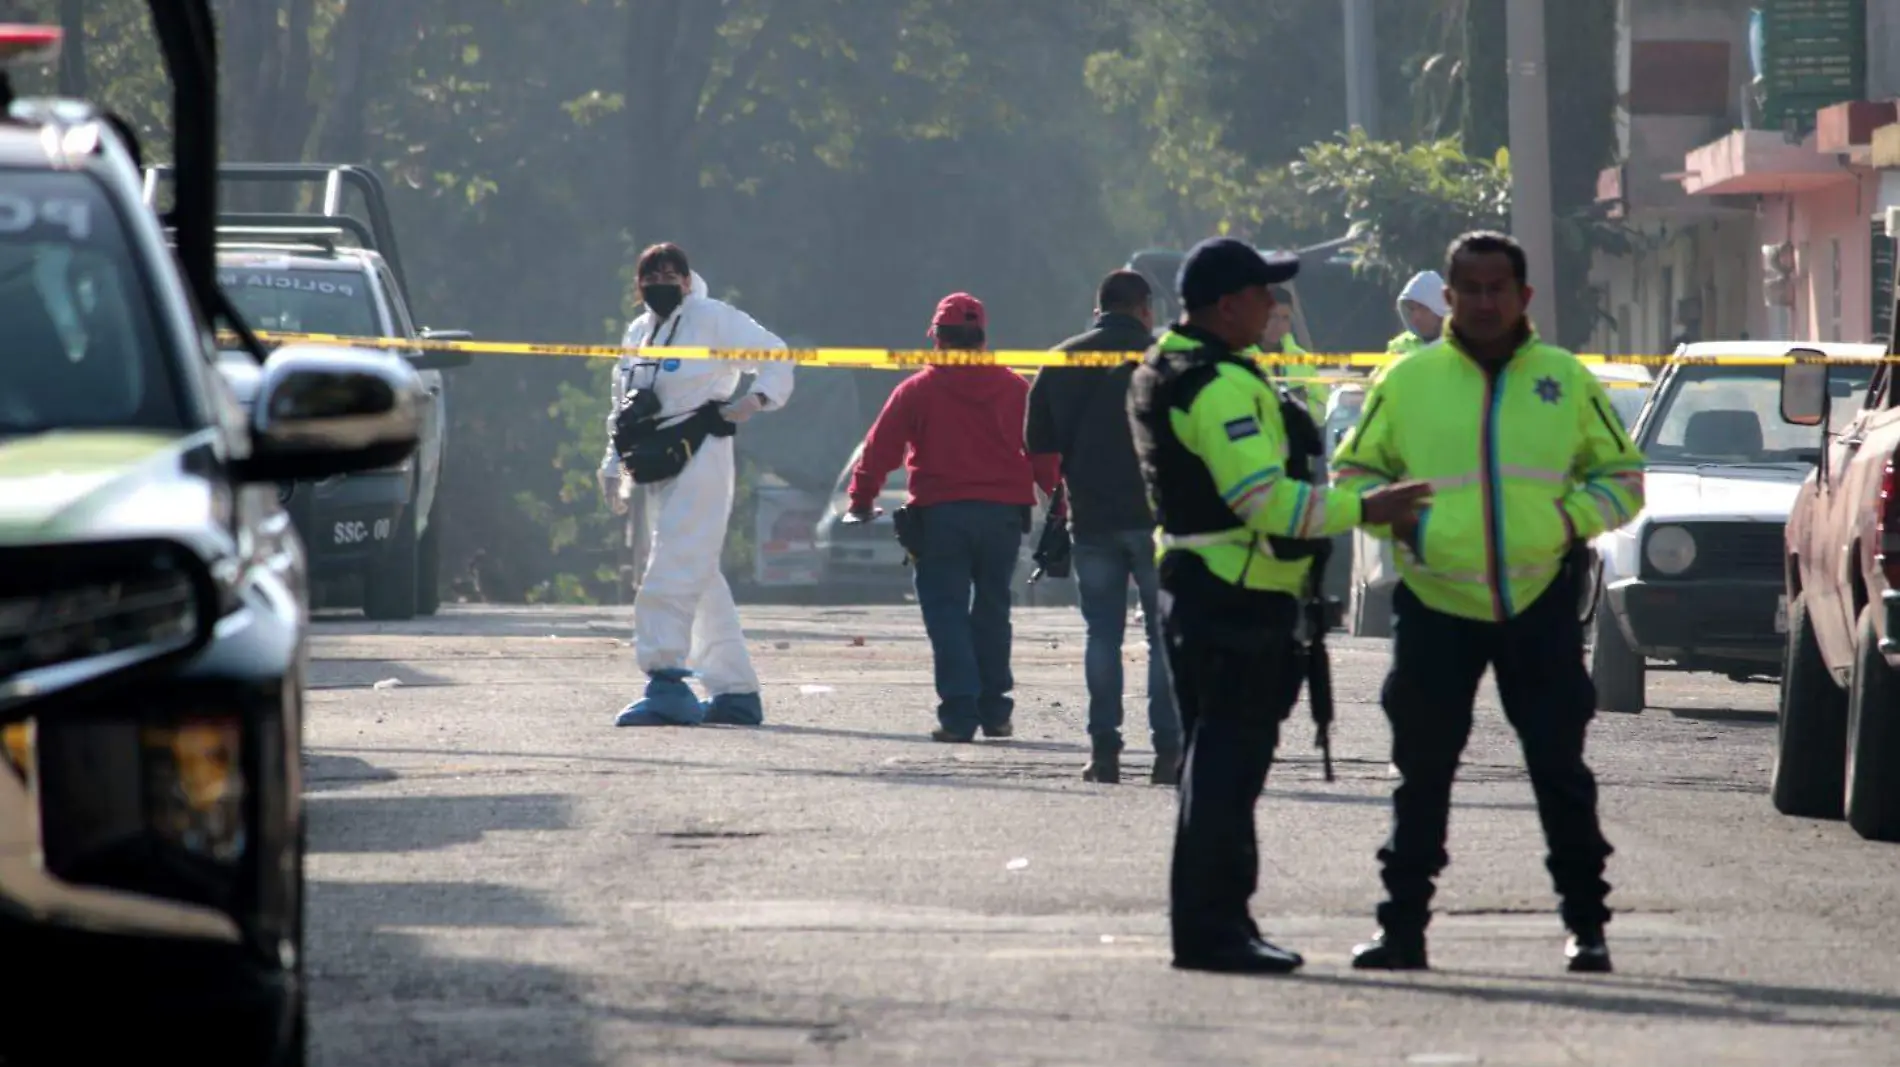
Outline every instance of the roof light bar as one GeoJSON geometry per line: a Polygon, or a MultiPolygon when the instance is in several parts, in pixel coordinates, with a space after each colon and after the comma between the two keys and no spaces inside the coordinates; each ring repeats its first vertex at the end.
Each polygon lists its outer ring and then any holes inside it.
{"type": "Polygon", "coordinates": [[[50,63],[58,59],[62,40],[61,27],[18,24],[0,24],[0,67],[40,63],[50,63]]]}

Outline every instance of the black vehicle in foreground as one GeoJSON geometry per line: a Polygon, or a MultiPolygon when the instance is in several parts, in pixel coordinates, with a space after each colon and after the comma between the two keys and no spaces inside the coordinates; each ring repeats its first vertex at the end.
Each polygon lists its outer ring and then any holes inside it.
{"type": "MultiPolygon", "coordinates": [[[[308,620],[304,552],[278,497],[277,484],[399,464],[415,449],[424,391],[407,363],[340,349],[288,345],[266,356],[215,284],[215,48],[207,0],[150,0],[174,83],[180,199],[170,218],[178,253],[141,197],[137,151],[99,111],[73,101],[18,101],[0,80],[0,315],[9,339],[0,367],[0,776],[0,970],[5,988],[0,1063],[111,1064],[179,1059],[204,1065],[304,1063],[302,726],[308,620]],[[247,338],[250,364],[221,361],[213,337],[219,323],[247,338]]],[[[0,29],[0,54],[25,37],[56,45],[56,32],[0,29]]]]}

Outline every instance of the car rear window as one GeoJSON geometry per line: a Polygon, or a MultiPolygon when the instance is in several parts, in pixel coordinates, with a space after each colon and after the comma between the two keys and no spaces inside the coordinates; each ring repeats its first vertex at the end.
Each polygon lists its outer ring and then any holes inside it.
{"type": "Polygon", "coordinates": [[[356,272],[293,268],[282,262],[262,259],[252,262],[225,262],[219,266],[219,283],[252,328],[268,332],[303,332],[375,337],[384,335],[366,276],[356,272]]]}

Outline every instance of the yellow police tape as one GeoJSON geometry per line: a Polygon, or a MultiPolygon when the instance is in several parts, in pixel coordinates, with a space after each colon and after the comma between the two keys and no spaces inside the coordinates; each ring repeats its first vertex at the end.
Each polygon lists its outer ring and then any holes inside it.
{"type": "MultiPolygon", "coordinates": [[[[790,362],[803,366],[861,369],[915,369],[930,365],[958,366],[991,365],[1027,370],[1049,367],[1110,367],[1142,356],[1141,352],[981,351],[898,350],[863,348],[771,349],[720,349],[658,346],[641,350],[651,357],[674,359],[704,359],[741,362],[790,362]]],[[[308,343],[378,349],[616,359],[628,354],[621,346],[461,340],[420,340],[313,333],[257,331],[254,336],[267,344],[308,343]]],[[[1583,363],[1661,367],[1676,363],[1769,366],[1797,363],[1864,364],[1900,361],[1900,356],[1870,357],[1772,356],[1670,356],[1577,354],[1583,363]]],[[[1400,357],[1388,353],[1304,354],[1262,353],[1257,361],[1274,366],[1348,367],[1371,368],[1387,365],[1400,357]]],[[[1321,382],[1362,382],[1358,376],[1323,376],[1303,380],[1321,382]]],[[[1605,385],[1640,387],[1648,383],[1607,381],[1605,385]]],[[[235,334],[220,334],[220,343],[236,343],[235,334]]]]}

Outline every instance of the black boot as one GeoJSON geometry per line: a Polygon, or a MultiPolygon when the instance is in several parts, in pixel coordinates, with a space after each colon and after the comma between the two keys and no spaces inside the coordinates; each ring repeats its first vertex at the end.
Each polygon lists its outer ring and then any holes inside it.
{"type": "Polygon", "coordinates": [[[1083,769],[1083,777],[1085,781],[1103,784],[1118,784],[1120,780],[1120,769],[1119,758],[1121,746],[1116,739],[1095,739],[1093,744],[1091,761],[1083,769]]]}
{"type": "Polygon", "coordinates": [[[1601,929],[1583,931],[1573,934],[1567,942],[1565,952],[1568,971],[1576,973],[1612,973],[1613,966],[1605,937],[1601,929]]]}
{"type": "Polygon", "coordinates": [[[1236,974],[1289,974],[1303,966],[1304,958],[1299,953],[1277,946],[1263,938],[1255,938],[1216,948],[1177,951],[1171,966],[1177,969],[1236,974]]]}
{"type": "Polygon", "coordinates": [[[1429,967],[1423,930],[1405,931],[1381,929],[1372,941],[1355,947],[1352,964],[1355,969],[1379,970],[1425,970],[1429,967]]]}
{"type": "Polygon", "coordinates": [[[1182,754],[1178,749],[1163,748],[1157,750],[1153,769],[1151,775],[1151,784],[1159,785],[1176,786],[1180,785],[1182,754]]]}

